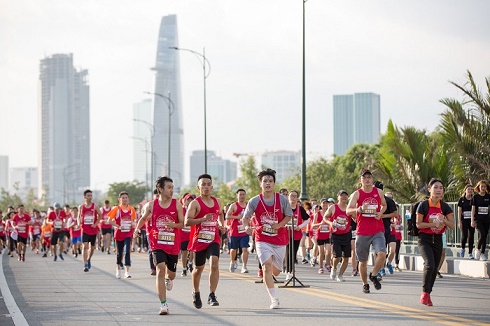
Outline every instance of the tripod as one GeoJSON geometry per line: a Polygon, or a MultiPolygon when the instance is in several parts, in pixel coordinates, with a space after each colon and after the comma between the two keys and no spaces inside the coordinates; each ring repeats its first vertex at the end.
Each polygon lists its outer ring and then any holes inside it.
{"type": "MultiPolygon", "coordinates": [[[[284,285],[278,286],[280,288],[293,287],[309,287],[309,285],[304,285],[295,275],[295,263],[294,242],[294,215],[291,219],[291,230],[289,238],[289,249],[287,254],[288,254],[290,265],[291,263],[291,268],[292,276],[284,285]],[[296,283],[300,283],[297,286],[296,283]],[[292,285],[289,284],[292,283],[292,285]]],[[[297,209],[297,214],[301,214],[300,207],[298,204],[297,209]]]]}

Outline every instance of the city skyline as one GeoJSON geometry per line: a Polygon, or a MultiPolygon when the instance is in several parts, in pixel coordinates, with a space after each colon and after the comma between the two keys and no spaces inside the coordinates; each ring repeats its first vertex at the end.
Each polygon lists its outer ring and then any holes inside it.
{"type": "MultiPolygon", "coordinates": [[[[0,39],[0,70],[4,73],[0,83],[0,112],[7,141],[0,142],[0,155],[8,155],[10,167],[28,167],[37,165],[37,80],[39,59],[57,53],[74,53],[74,66],[90,69],[91,145],[91,188],[106,189],[108,183],[128,181],[132,173],[133,161],[123,164],[117,160],[100,160],[105,155],[114,159],[132,141],[120,126],[132,126],[132,105],[145,99],[144,92],[154,90],[156,41],[162,16],[177,14],[179,21],[179,46],[199,51],[204,47],[212,68],[207,84],[208,98],[208,148],[224,159],[232,158],[233,153],[252,153],[280,150],[299,150],[301,140],[301,46],[302,30],[301,1],[286,0],[225,2],[193,1],[193,5],[177,1],[125,1],[123,6],[113,0],[101,3],[90,0],[34,3],[23,0],[16,1],[0,0],[0,30],[5,31],[0,39]],[[250,24],[250,17],[254,17],[255,24],[250,24]]],[[[467,68],[480,86],[488,74],[490,46],[486,32],[490,27],[486,14],[490,8],[490,3],[481,0],[432,2],[372,1],[368,3],[357,1],[307,1],[306,6],[306,152],[328,156],[333,153],[333,118],[332,95],[363,91],[382,94],[381,133],[385,132],[389,118],[398,126],[412,126],[433,131],[445,107],[438,101],[447,97],[463,100],[461,93],[447,81],[464,83],[467,68]]],[[[188,159],[193,150],[203,150],[202,104],[202,70],[193,55],[180,53],[183,119],[185,171],[189,171],[188,159]]]]}

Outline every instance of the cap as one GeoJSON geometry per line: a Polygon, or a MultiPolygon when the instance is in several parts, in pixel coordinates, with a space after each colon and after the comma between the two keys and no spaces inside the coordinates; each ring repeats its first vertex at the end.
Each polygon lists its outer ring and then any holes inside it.
{"type": "Polygon", "coordinates": [[[61,209],[61,205],[58,203],[54,203],[53,206],[55,209],[61,209]]]}
{"type": "Polygon", "coordinates": [[[345,190],[340,190],[337,195],[338,196],[339,196],[343,194],[349,195],[349,193],[345,190]]]}
{"type": "Polygon", "coordinates": [[[184,198],[184,200],[188,200],[190,198],[194,199],[197,197],[193,194],[187,194],[184,198]]]}
{"type": "Polygon", "coordinates": [[[322,198],[320,202],[321,203],[326,202],[329,200],[326,198],[322,198]]]}
{"type": "Polygon", "coordinates": [[[372,175],[372,173],[369,169],[365,168],[361,170],[360,175],[361,176],[363,176],[368,173],[372,175]]]}
{"type": "Polygon", "coordinates": [[[319,205],[314,205],[313,204],[312,209],[316,209],[318,206],[319,205]]]}
{"type": "Polygon", "coordinates": [[[332,198],[328,198],[327,201],[331,203],[335,203],[335,200],[332,198]]]}
{"type": "Polygon", "coordinates": [[[377,188],[383,190],[384,188],[384,186],[382,182],[378,180],[376,181],[375,181],[373,185],[377,188]]]}

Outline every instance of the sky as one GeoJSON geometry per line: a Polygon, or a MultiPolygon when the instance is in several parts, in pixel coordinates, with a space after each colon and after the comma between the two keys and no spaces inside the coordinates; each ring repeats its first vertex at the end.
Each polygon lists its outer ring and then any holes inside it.
{"type": "MultiPolygon", "coordinates": [[[[151,69],[155,64],[158,33],[162,15],[177,14],[179,46],[201,52],[204,48],[212,69],[207,81],[207,146],[225,159],[234,159],[232,153],[259,154],[265,151],[301,149],[302,81],[302,0],[103,0],[0,0],[0,118],[1,128],[0,155],[9,155],[10,167],[38,166],[38,84],[40,60],[57,53],[73,53],[75,66],[89,71],[91,123],[91,188],[104,190],[109,183],[133,180],[132,160],[120,162],[120,152],[133,150],[126,126],[132,126],[132,104],[149,97],[143,93],[154,89],[154,73],[151,69]]],[[[484,86],[485,77],[490,76],[490,19],[490,2],[486,0],[437,0],[429,1],[369,0],[308,0],[306,4],[305,44],[306,62],[306,159],[331,155],[333,151],[333,95],[373,92],[381,96],[381,133],[385,132],[390,118],[398,127],[413,126],[431,131],[437,127],[444,107],[439,101],[444,98],[465,99],[449,81],[464,83],[467,70],[471,71],[479,85],[484,86]]],[[[202,67],[193,55],[181,51],[181,92],[184,121],[186,172],[191,151],[204,148],[202,67]]]]}

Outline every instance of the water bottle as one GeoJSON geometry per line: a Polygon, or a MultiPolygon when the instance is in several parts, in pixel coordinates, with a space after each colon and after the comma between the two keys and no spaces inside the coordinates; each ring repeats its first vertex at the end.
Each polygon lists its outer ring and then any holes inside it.
{"type": "Polygon", "coordinates": [[[411,214],[409,209],[406,209],[406,211],[405,216],[406,220],[410,220],[411,218],[411,214]]]}

